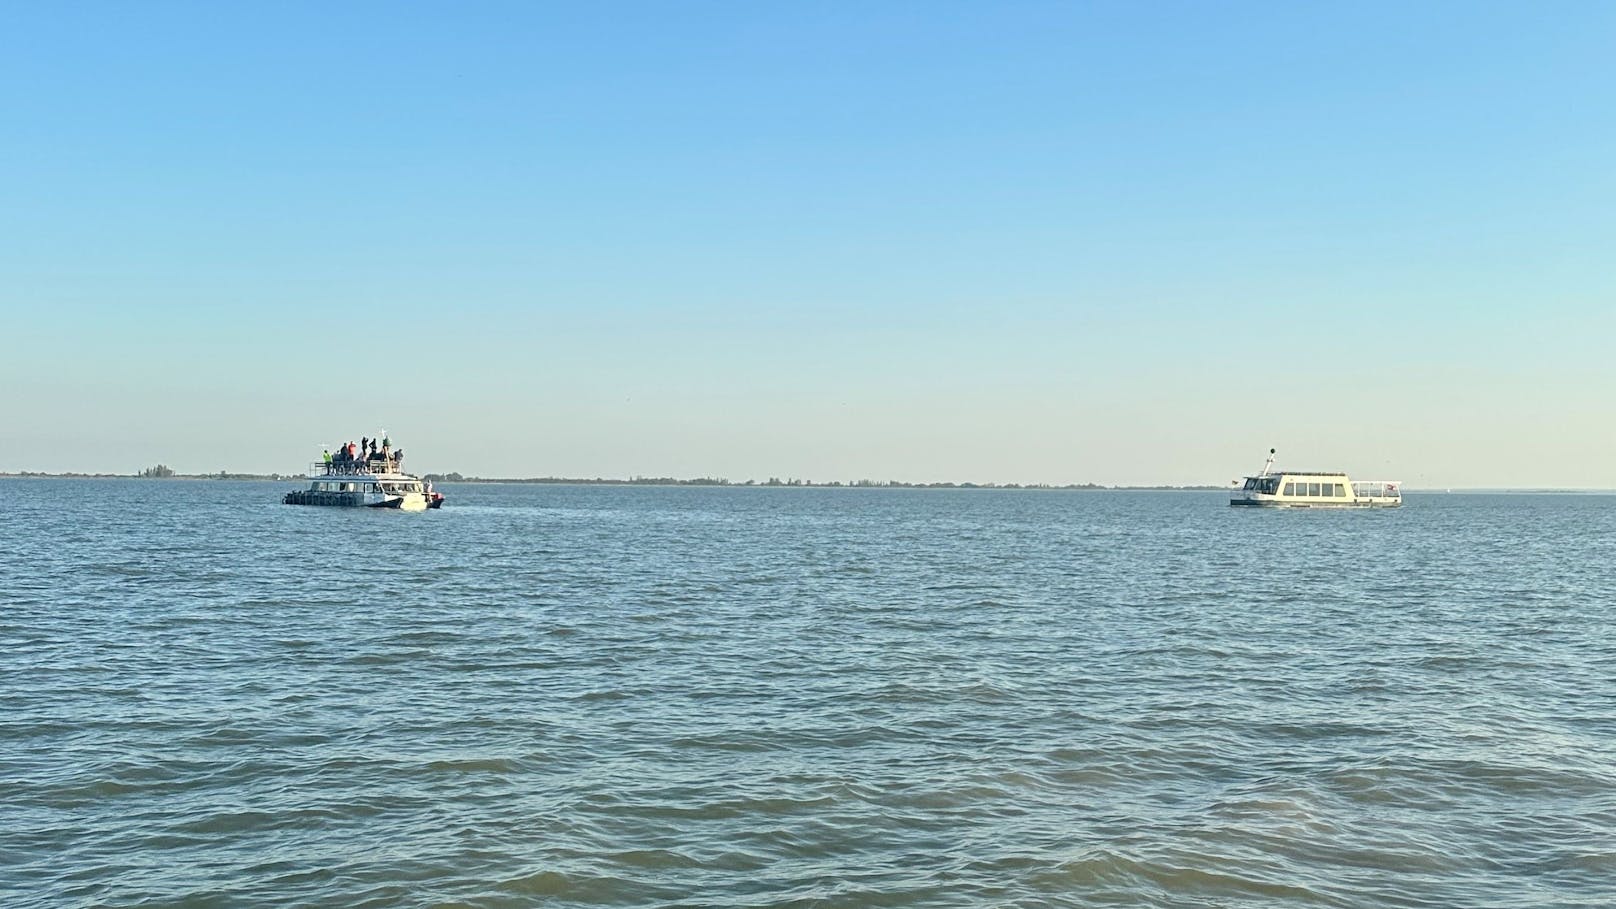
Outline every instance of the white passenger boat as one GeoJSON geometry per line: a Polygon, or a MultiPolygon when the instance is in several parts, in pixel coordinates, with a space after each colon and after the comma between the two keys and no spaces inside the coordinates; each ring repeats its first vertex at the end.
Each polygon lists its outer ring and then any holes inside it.
{"type": "Polygon", "coordinates": [[[1343,472],[1306,470],[1274,469],[1275,450],[1271,449],[1263,469],[1258,475],[1245,477],[1244,482],[1233,491],[1230,504],[1236,506],[1317,508],[1344,507],[1395,507],[1402,505],[1401,482],[1388,480],[1366,481],[1353,481],[1343,472]]]}
{"type": "Polygon", "coordinates": [[[324,462],[311,464],[308,475],[311,484],[308,489],[289,492],[283,498],[284,504],[352,507],[392,508],[408,511],[419,511],[442,506],[444,495],[435,491],[429,481],[401,471],[393,458],[377,458],[343,463],[324,462]]]}

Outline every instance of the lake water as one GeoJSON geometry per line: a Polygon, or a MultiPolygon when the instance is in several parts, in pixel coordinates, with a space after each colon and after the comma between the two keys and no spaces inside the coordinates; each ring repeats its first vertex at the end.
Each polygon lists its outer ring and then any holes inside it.
{"type": "Polygon", "coordinates": [[[420,514],[281,506],[289,482],[0,480],[0,906],[42,906],[785,906],[1536,907],[1616,904],[1616,496],[1412,495],[1402,510],[1371,512],[1233,510],[1222,493],[667,488],[450,485],[445,510],[420,514]]]}

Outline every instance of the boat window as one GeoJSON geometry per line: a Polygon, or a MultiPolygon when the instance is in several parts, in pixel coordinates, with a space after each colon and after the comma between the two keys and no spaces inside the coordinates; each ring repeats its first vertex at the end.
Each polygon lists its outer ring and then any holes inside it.
{"type": "Polygon", "coordinates": [[[1273,494],[1278,491],[1279,481],[1279,477],[1271,477],[1263,479],[1260,490],[1264,494],[1273,494]]]}
{"type": "Polygon", "coordinates": [[[1295,485],[1294,483],[1285,483],[1283,489],[1283,495],[1288,496],[1295,495],[1294,489],[1295,485]]]}
{"type": "Polygon", "coordinates": [[[1247,477],[1243,489],[1246,490],[1255,490],[1257,483],[1257,478],[1247,477]]]}
{"type": "Polygon", "coordinates": [[[1316,482],[1311,482],[1307,485],[1309,489],[1308,494],[1310,496],[1321,496],[1321,484],[1316,482]]]}
{"type": "Polygon", "coordinates": [[[1333,493],[1335,497],[1345,497],[1346,495],[1345,488],[1343,484],[1338,483],[1334,485],[1334,491],[1333,493]]]}

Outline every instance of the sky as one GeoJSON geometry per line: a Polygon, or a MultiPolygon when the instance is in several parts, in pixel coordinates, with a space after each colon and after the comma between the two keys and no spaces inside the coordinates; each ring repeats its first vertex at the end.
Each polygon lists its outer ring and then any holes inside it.
{"type": "Polygon", "coordinates": [[[1271,446],[1284,464],[1433,487],[1616,487],[1616,5],[1605,3],[933,3],[9,4],[0,23],[0,471],[132,472],[161,462],[183,472],[298,472],[328,444],[386,430],[417,471],[489,476],[696,477],[1128,484],[1222,484],[1258,469],[1271,446]]]}

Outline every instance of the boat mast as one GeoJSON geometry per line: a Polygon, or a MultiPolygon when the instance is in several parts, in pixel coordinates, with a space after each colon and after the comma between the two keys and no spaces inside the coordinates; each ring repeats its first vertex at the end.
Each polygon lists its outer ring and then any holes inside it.
{"type": "Polygon", "coordinates": [[[1276,449],[1271,448],[1268,457],[1262,470],[1258,476],[1265,477],[1269,475],[1271,467],[1275,459],[1276,449]]]}

